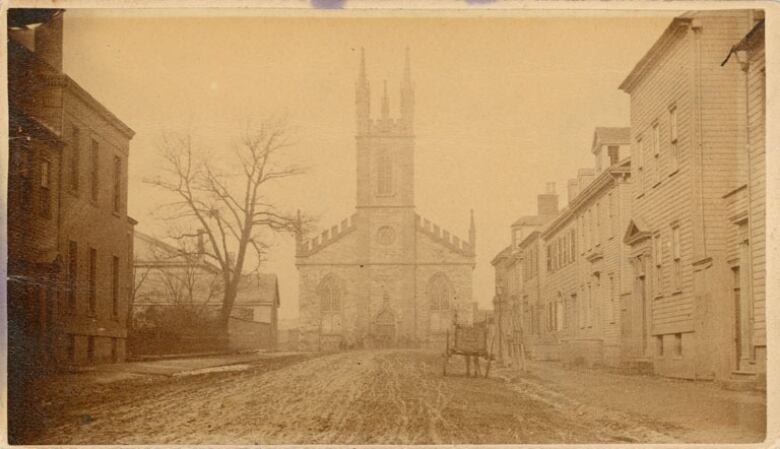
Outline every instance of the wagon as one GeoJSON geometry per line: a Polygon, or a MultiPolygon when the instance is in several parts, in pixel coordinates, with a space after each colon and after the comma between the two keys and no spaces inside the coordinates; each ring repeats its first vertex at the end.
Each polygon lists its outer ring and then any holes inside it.
{"type": "Polygon", "coordinates": [[[454,355],[461,355],[465,357],[466,363],[466,376],[471,376],[471,361],[474,360],[475,369],[474,376],[481,376],[479,358],[486,358],[486,369],[483,377],[488,377],[491,363],[493,359],[492,348],[488,349],[488,328],[487,324],[483,322],[468,326],[456,323],[446,334],[446,344],[443,359],[443,375],[446,376],[450,357],[454,355]]]}

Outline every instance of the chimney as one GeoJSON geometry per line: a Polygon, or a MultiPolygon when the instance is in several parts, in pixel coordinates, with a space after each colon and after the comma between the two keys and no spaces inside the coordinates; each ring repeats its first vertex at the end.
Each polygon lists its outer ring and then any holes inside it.
{"type": "Polygon", "coordinates": [[[578,169],[578,191],[581,192],[593,181],[594,177],[594,170],[586,168],[584,169],[578,169]]]}
{"type": "Polygon", "coordinates": [[[57,70],[61,72],[63,68],[63,13],[57,13],[51,17],[51,19],[35,28],[35,54],[57,70]]]}
{"type": "Polygon", "coordinates": [[[537,216],[555,216],[558,212],[558,196],[555,192],[555,182],[548,182],[546,186],[546,193],[537,196],[538,209],[537,216]]]}
{"type": "Polygon", "coordinates": [[[571,204],[578,194],[579,193],[578,188],[578,183],[577,179],[569,179],[567,182],[567,188],[568,204],[571,204]]]}

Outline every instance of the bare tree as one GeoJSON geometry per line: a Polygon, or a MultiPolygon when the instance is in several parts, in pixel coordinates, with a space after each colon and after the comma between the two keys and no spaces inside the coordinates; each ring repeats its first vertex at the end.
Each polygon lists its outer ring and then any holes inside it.
{"type": "Polygon", "coordinates": [[[152,254],[156,277],[166,296],[166,302],[178,308],[179,311],[194,316],[205,316],[205,312],[214,298],[221,291],[220,274],[216,266],[205,263],[203,255],[199,252],[187,247],[180,241],[180,247],[172,251],[164,251],[157,247],[152,248],[152,254]]]}
{"type": "MultiPolygon", "coordinates": [[[[262,239],[270,232],[300,232],[303,220],[298,216],[280,210],[270,203],[266,195],[268,186],[283,179],[304,173],[302,168],[282,161],[282,152],[292,146],[286,121],[271,119],[247,130],[232,150],[220,153],[218,158],[206,158],[196,152],[191,135],[168,135],[163,137],[162,154],[164,159],[163,174],[146,182],[175,195],[176,200],[166,206],[171,210],[171,219],[193,222],[204,232],[203,254],[219,268],[224,286],[220,314],[221,326],[226,330],[241,278],[252,258],[258,270],[267,248],[262,239]]],[[[177,239],[188,238],[187,232],[172,236],[177,239]]]]}

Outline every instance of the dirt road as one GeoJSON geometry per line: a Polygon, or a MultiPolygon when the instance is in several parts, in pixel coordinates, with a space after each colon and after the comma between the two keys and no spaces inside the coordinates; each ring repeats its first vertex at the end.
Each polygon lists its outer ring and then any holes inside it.
{"type": "MultiPolygon", "coordinates": [[[[293,444],[298,443],[387,444],[514,443],[674,442],[678,440],[661,425],[646,422],[643,418],[618,412],[599,410],[546,388],[538,380],[517,378],[466,378],[461,375],[442,377],[440,355],[415,351],[387,350],[338,353],[317,357],[280,358],[233,372],[220,372],[174,378],[144,377],[116,382],[102,387],[65,390],[63,397],[49,399],[46,430],[33,441],[40,444],[131,444],[155,443],[230,444],[293,444]]],[[[455,362],[450,371],[461,374],[464,368],[455,362]]]]}

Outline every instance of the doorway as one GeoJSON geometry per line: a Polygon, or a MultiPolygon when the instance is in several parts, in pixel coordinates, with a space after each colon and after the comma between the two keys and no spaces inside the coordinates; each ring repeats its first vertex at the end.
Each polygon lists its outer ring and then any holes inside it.
{"type": "Polygon", "coordinates": [[[391,311],[386,309],[379,313],[374,321],[374,335],[376,342],[379,347],[390,347],[395,344],[396,336],[396,329],[395,316],[391,311]]]}

